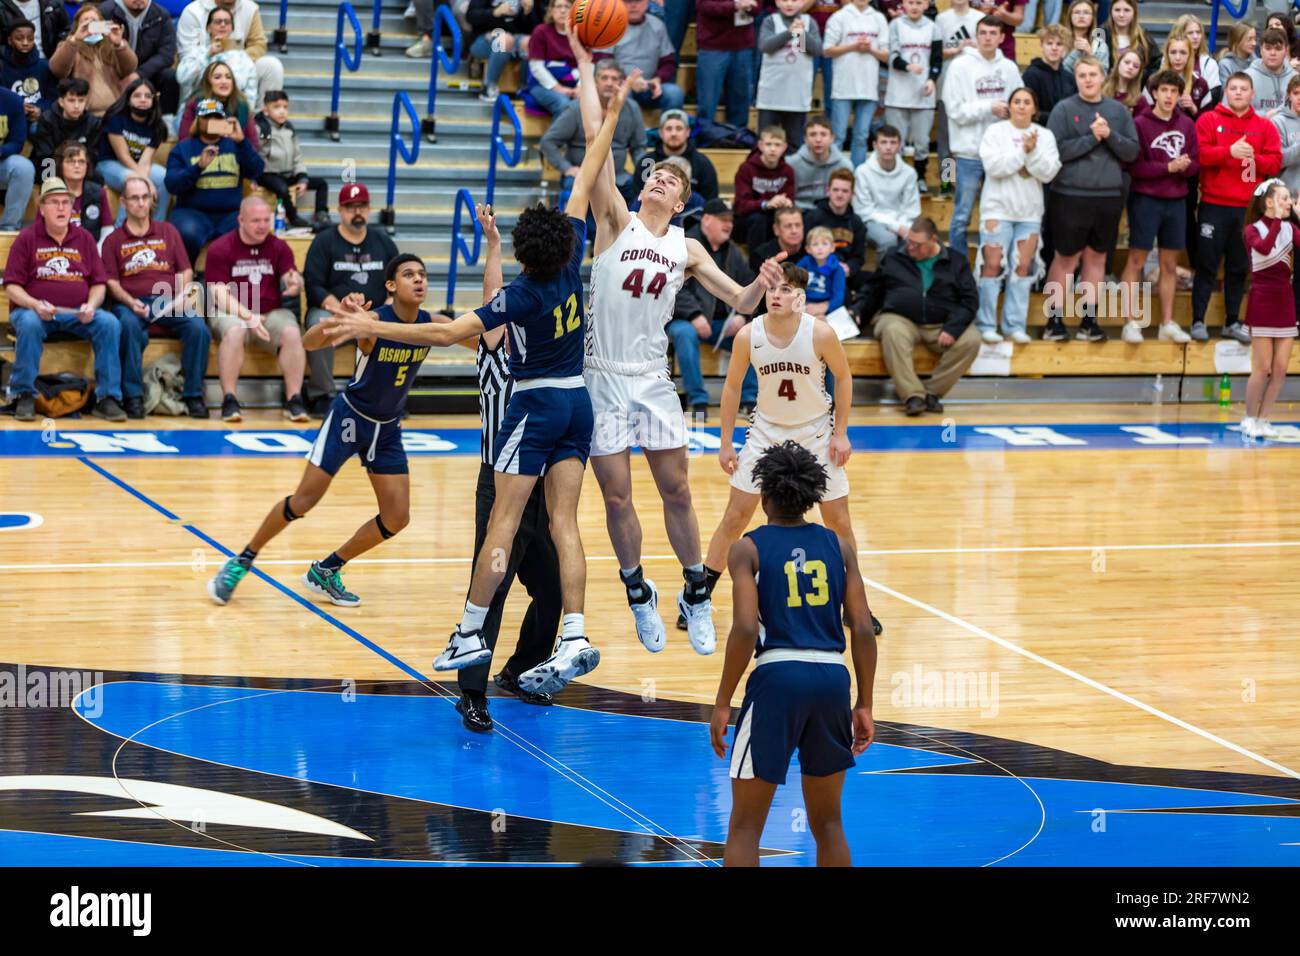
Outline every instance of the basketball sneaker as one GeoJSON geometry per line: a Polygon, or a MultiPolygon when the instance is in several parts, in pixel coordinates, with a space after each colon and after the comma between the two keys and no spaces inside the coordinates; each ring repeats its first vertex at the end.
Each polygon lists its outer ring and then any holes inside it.
{"type": "Polygon", "coordinates": [[[685,598],[685,587],[677,595],[677,604],[680,616],[685,619],[688,638],[693,648],[698,654],[706,656],[715,652],[717,640],[715,627],[711,615],[711,599],[706,599],[698,604],[689,604],[685,598]]]}
{"type": "Polygon", "coordinates": [[[328,598],[335,606],[355,607],[361,605],[361,599],[343,586],[340,571],[323,568],[319,562],[314,562],[301,579],[304,585],[314,593],[328,598]]]}
{"type": "Polygon", "coordinates": [[[1259,437],[1258,427],[1258,423],[1256,419],[1251,417],[1244,417],[1240,423],[1240,434],[1243,441],[1252,441],[1259,437]]]}
{"type": "Polygon", "coordinates": [[[220,605],[226,605],[230,599],[237,585],[249,570],[234,557],[226,561],[218,573],[208,582],[207,589],[209,595],[214,602],[220,605]]]}
{"type": "Polygon", "coordinates": [[[649,593],[649,597],[641,602],[633,603],[629,597],[629,604],[633,613],[638,638],[645,648],[652,653],[657,653],[663,650],[666,644],[666,631],[657,609],[658,598],[655,584],[650,579],[643,579],[643,585],[649,593]]]}
{"type": "Polygon", "coordinates": [[[486,663],[491,660],[492,650],[487,647],[478,630],[461,632],[459,624],[451,636],[446,650],[435,659],[433,666],[437,671],[456,670],[486,663]]]}
{"type": "Polygon", "coordinates": [[[1280,432],[1273,426],[1269,420],[1260,418],[1256,420],[1255,431],[1256,437],[1268,440],[1276,440],[1282,437],[1280,432]]]}
{"type": "Polygon", "coordinates": [[[520,675],[518,681],[520,687],[537,694],[553,695],[559,693],[571,680],[590,672],[598,666],[600,659],[599,651],[590,645],[583,635],[561,639],[558,649],[552,657],[520,675]]]}

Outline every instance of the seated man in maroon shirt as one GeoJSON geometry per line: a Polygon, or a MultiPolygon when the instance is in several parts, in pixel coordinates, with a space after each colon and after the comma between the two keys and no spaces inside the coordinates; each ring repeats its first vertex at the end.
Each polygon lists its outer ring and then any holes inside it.
{"type": "Polygon", "coordinates": [[[105,296],[105,272],[94,241],[87,231],[70,223],[74,201],[62,179],[50,176],[41,185],[38,215],[34,223],[21,231],[12,246],[2,276],[11,306],[11,320],[17,336],[16,355],[10,382],[10,394],[16,399],[15,414],[19,421],[35,420],[35,383],[45,342],[52,333],[63,333],[90,340],[94,352],[95,398],[94,415],[114,422],[127,419],[121,403],[118,320],[101,307],[105,296]]]}
{"type": "Polygon", "coordinates": [[[155,323],[179,337],[182,343],[183,401],[191,418],[206,418],[210,415],[202,397],[211,337],[203,317],[193,307],[190,289],[194,274],[180,234],[172,224],[151,218],[158,198],[153,183],[145,176],[131,173],[122,185],[122,202],[127,214],[123,224],[103,241],[102,254],[113,311],[121,325],[121,356],[125,410],[129,418],[144,418],[143,353],[148,342],[150,325],[155,323]]]}
{"type": "Polygon", "coordinates": [[[301,395],[306,357],[296,316],[290,309],[282,307],[283,297],[297,297],[303,289],[303,278],[295,267],[294,256],[287,243],[272,234],[272,211],[261,197],[247,197],[241,204],[237,227],[208,246],[205,273],[208,295],[208,315],[213,336],[218,340],[219,376],[223,394],[221,419],[230,422],[241,421],[242,413],[235,391],[247,341],[277,355],[285,386],[284,416],[293,422],[310,420],[301,395]]]}

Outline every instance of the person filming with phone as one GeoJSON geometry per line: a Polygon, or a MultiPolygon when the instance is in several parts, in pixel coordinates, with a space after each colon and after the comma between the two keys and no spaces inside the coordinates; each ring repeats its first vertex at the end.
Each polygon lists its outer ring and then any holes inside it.
{"type": "Polygon", "coordinates": [[[128,43],[121,24],[108,22],[93,4],[85,4],[76,13],[71,34],[58,45],[49,62],[50,71],[55,78],[79,77],[86,80],[90,87],[87,108],[93,115],[102,116],[119,99],[129,81],[134,78],[138,63],[137,56],[128,43]]]}

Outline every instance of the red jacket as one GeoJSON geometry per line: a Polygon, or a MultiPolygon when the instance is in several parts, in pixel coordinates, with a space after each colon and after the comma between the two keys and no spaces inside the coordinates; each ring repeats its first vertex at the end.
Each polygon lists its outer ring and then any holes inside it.
{"type": "MultiPolygon", "coordinates": [[[[697,46],[698,50],[721,51],[753,50],[756,46],[755,25],[751,23],[741,26],[735,24],[736,11],[732,0],[696,0],[697,46]]],[[[758,13],[762,4],[751,12],[758,13]]]]}
{"type": "Polygon", "coordinates": [[[762,202],[782,193],[793,201],[795,197],[795,174],[793,168],[783,159],[775,169],[763,165],[759,152],[756,148],[749,156],[738,171],[735,184],[735,212],[739,217],[760,210],[762,202]]]}
{"type": "Polygon", "coordinates": [[[1201,198],[1203,202],[1243,208],[1247,206],[1258,184],[1280,172],[1282,163],[1280,137],[1272,122],[1249,109],[1241,117],[1232,112],[1225,103],[1220,102],[1212,110],[1202,113],[1196,123],[1199,152],[1201,198]],[[1229,154],[1231,146],[1244,136],[1255,152],[1254,161],[1237,159],[1229,154]]]}

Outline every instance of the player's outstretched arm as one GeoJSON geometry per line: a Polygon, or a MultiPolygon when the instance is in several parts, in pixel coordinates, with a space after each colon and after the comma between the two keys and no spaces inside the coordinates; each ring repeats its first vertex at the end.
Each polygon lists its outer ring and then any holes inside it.
{"type": "Polygon", "coordinates": [[[751,326],[747,325],[736,334],[732,347],[730,363],[722,391],[720,407],[721,418],[719,459],[722,469],[728,474],[733,474],[737,465],[737,455],[734,448],[733,435],[740,402],[743,381],[750,365],[751,326]]]}
{"type": "MultiPolygon", "coordinates": [[[[331,347],[336,343],[329,338],[329,330],[323,323],[319,323],[307,331],[303,338],[303,346],[306,351],[314,351],[322,348],[331,347]]],[[[340,300],[340,307],[353,312],[364,312],[370,309],[371,303],[363,299],[359,293],[352,293],[340,300]]],[[[369,354],[374,344],[374,339],[362,337],[356,339],[358,347],[363,354],[369,354]]]]}
{"type": "Polygon", "coordinates": [[[872,716],[874,682],[877,663],[877,645],[869,607],[855,552],[845,541],[841,540],[840,545],[845,567],[845,616],[851,632],[850,648],[857,689],[857,698],[853,706],[854,754],[860,754],[865,751],[874,738],[874,724],[872,716]]]}
{"type": "Polygon", "coordinates": [[[814,325],[814,349],[835,379],[834,400],[834,426],[829,449],[829,456],[834,464],[842,466],[847,462],[851,454],[851,447],[847,435],[852,399],[852,378],[846,354],[837,334],[825,321],[816,321],[814,325]]]}
{"type": "Polygon", "coordinates": [[[588,146],[581,167],[572,187],[565,212],[574,218],[585,219],[588,211],[589,201],[602,165],[607,161],[618,120],[633,78],[640,75],[635,69],[623,82],[613,96],[601,127],[595,139],[588,146]]]}
{"type": "MultiPolygon", "coordinates": [[[[611,236],[619,234],[626,225],[630,216],[626,203],[617,188],[612,155],[607,149],[604,154],[606,158],[590,193],[591,212],[599,227],[603,225],[611,236]]],[[[578,65],[580,80],[578,88],[578,103],[588,152],[589,154],[604,122],[595,80],[592,56],[577,37],[576,31],[570,30],[568,39],[578,65]]],[[[621,112],[621,104],[617,109],[611,104],[611,112],[616,115],[621,112]]]]}
{"type": "Polygon", "coordinates": [[[734,308],[737,312],[748,315],[756,309],[765,291],[779,285],[782,277],[780,263],[786,259],[786,253],[782,252],[762,262],[757,278],[747,286],[742,287],[720,269],[698,240],[687,238],[688,259],[686,269],[687,278],[694,277],[713,295],[734,308]]]}
{"type": "MultiPolygon", "coordinates": [[[[478,204],[476,208],[476,214],[483,231],[483,235],[486,246],[486,257],[482,291],[483,305],[488,305],[504,284],[502,264],[502,246],[500,234],[495,222],[495,212],[490,205],[478,204]]],[[[505,326],[483,332],[481,338],[487,348],[493,349],[505,333],[505,326]]],[[[477,350],[478,338],[472,337],[457,343],[472,350],[477,350]]]]}
{"type": "Polygon", "coordinates": [[[756,577],[758,569],[758,551],[750,538],[742,538],[731,546],[728,557],[728,565],[732,582],[733,614],[732,625],[727,642],[723,667],[710,726],[711,745],[719,758],[726,756],[726,730],[730,719],[731,701],[754,652],[758,633],[758,599],[756,577]]]}
{"type": "Polygon", "coordinates": [[[449,346],[469,337],[480,335],[484,330],[483,322],[475,312],[466,313],[447,323],[408,324],[399,322],[380,322],[375,312],[357,313],[334,311],[317,327],[323,327],[330,344],[336,345],[354,339],[381,337],[414,345],[449,346]]]}

